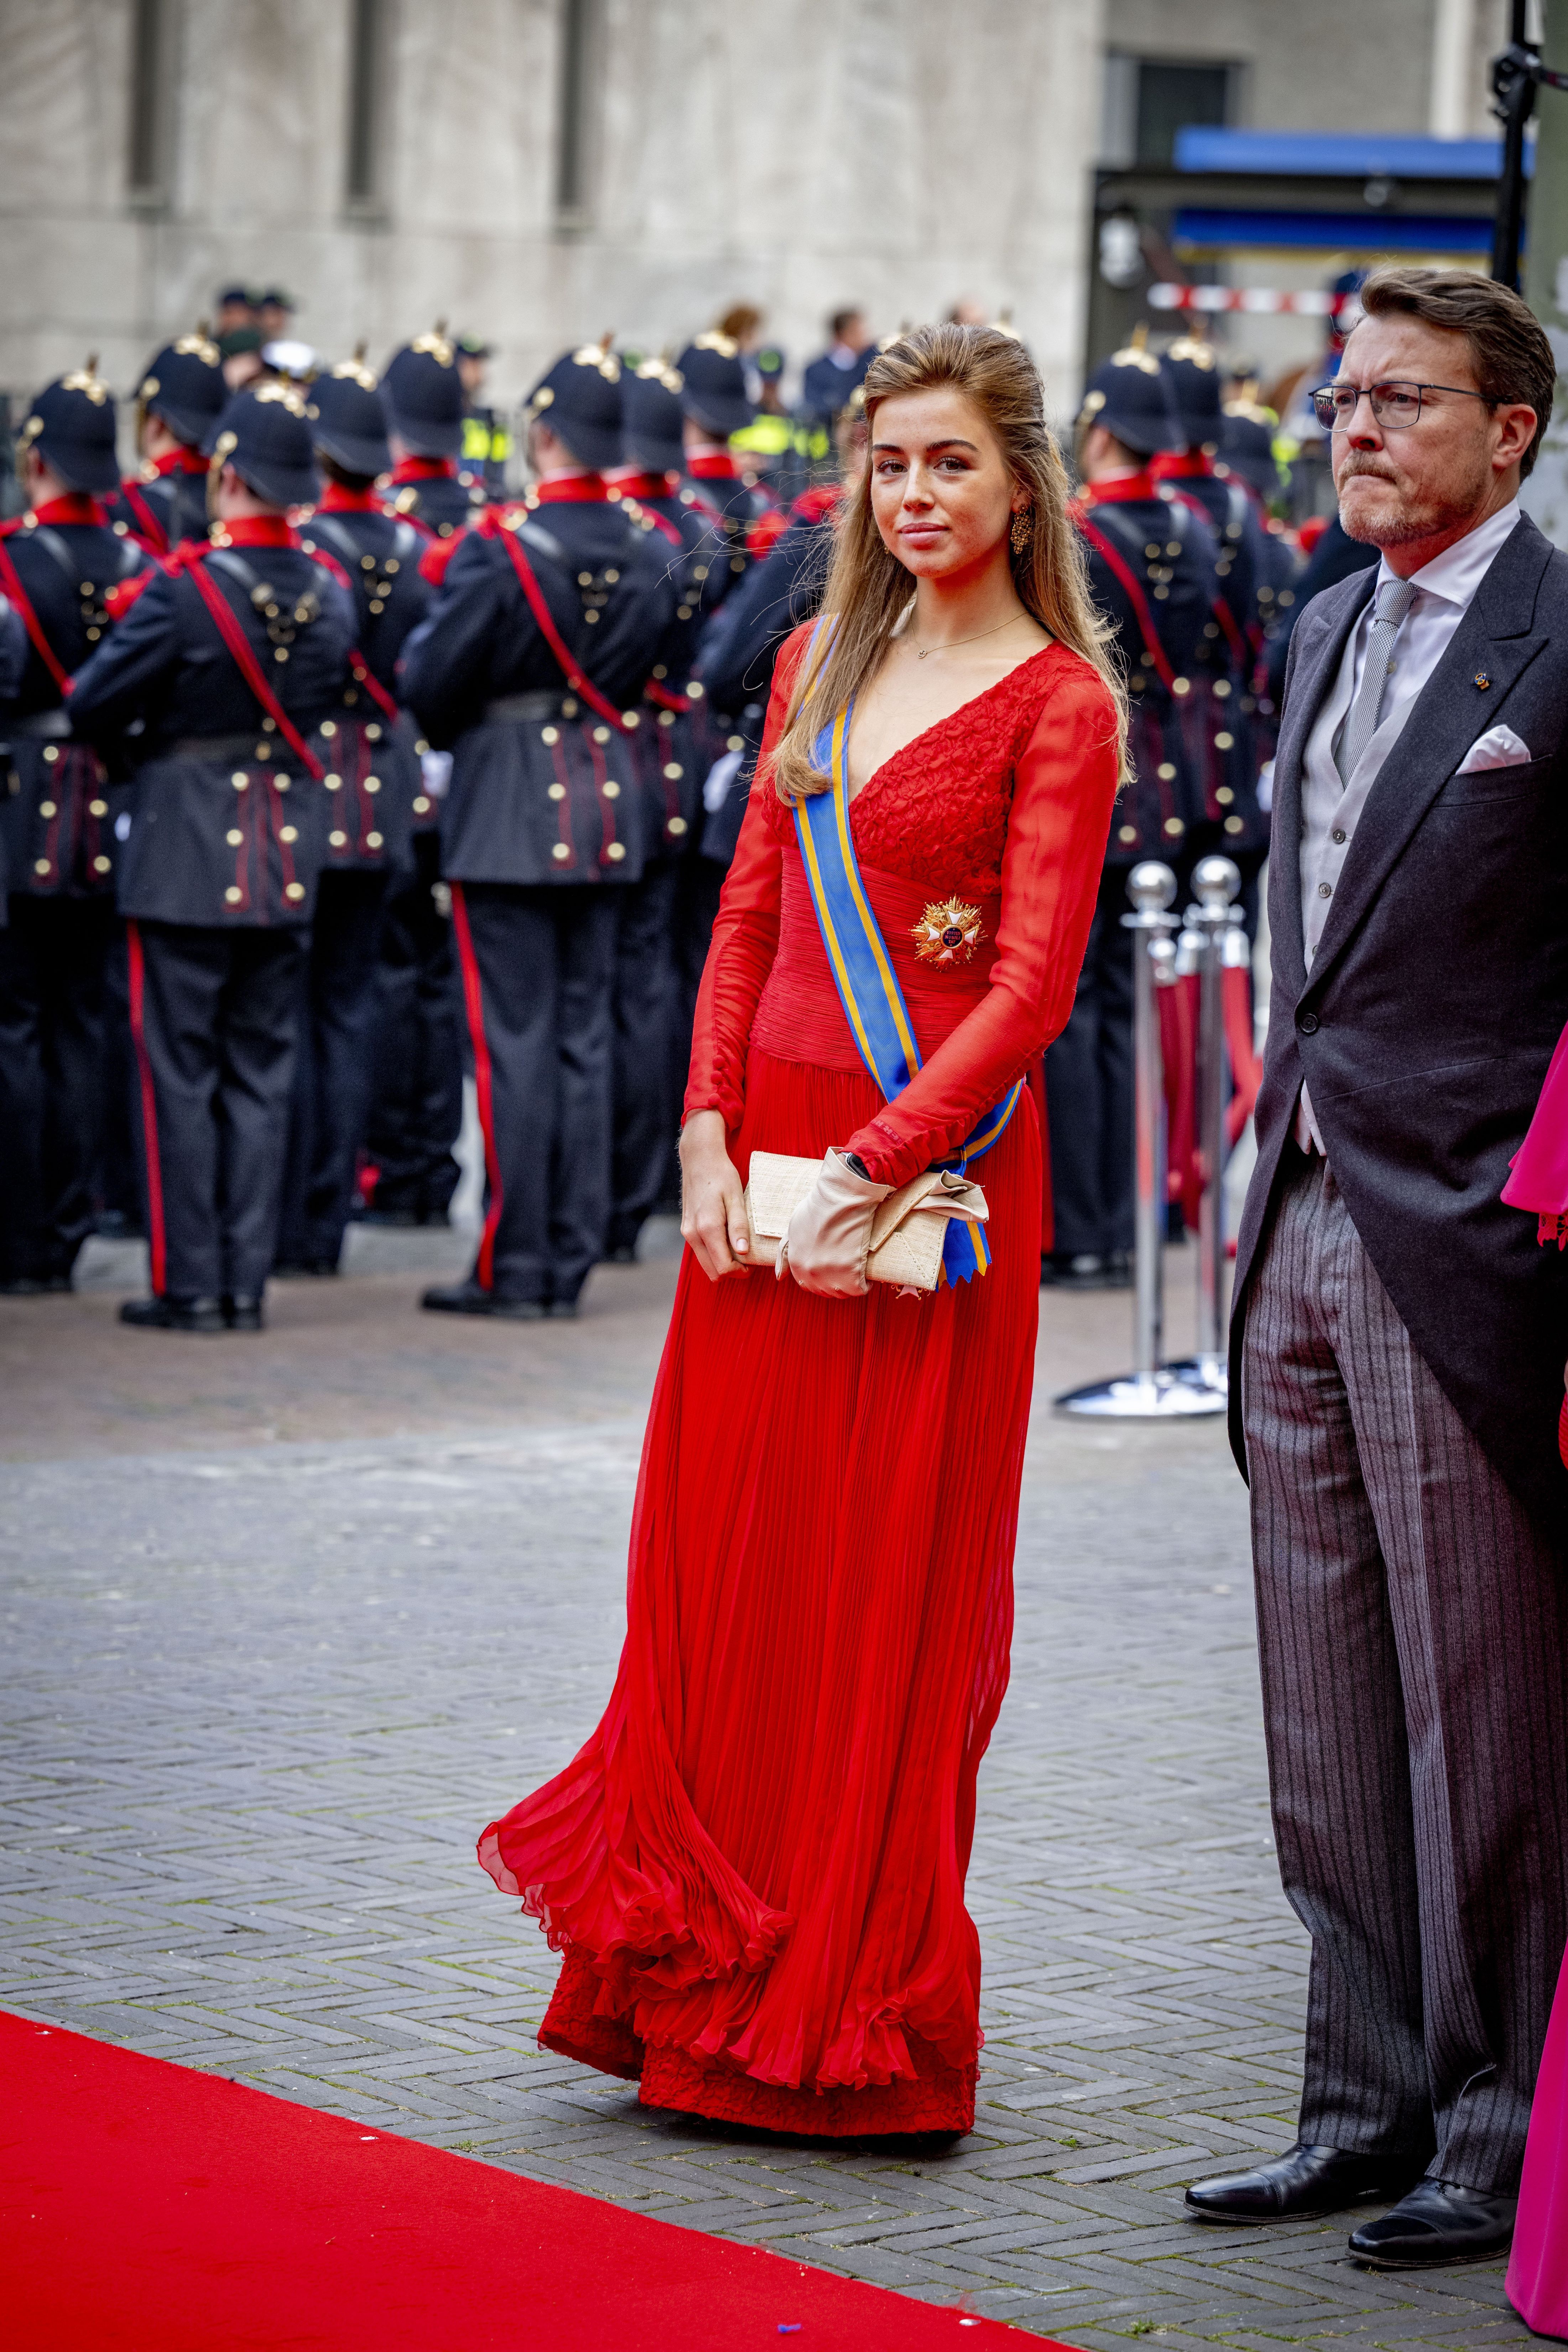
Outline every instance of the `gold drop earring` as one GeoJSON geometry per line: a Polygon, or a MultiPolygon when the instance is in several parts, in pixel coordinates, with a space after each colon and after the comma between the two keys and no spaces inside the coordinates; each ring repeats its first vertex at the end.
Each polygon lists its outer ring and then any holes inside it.
{"type": "Polygon", "coordinates": [[[1015,513],[1009,533],[1011,550],[1015,555],[1021,556],[1026,551],[1032,539],[1034,524],[1032,508],[1027,506],[1015,513]]]}

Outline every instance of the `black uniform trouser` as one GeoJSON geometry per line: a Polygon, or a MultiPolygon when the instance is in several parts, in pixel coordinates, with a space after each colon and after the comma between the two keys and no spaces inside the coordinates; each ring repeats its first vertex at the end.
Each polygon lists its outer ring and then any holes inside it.
{"type": "Polygon", "coordinates": [[[95,1186],[104,1110],[103,972],[115,920],[111,902],[16,894],[9,899],[9,925],[0,929],[0,1277],[41,1279],[68,1274],[96,1219],[95,1186]]]}
{"type": "Polygon", "coordinates": [[[677,996],[672,932],[679,867],[673,859],[659,859],[646,871],[640,882],[619,892],[614,1004],[614,1130],[610,1248],[632,1247],[643,1223],[655,1209],[672,1167],[678,1118],[672,1121],[672,1056],[677,996]]]}
{"type": "Polygon", "coordinates": [[[444,1215],[461,1173],[453,1151],[462,1125],[462,1057],[460,1016],[455,989],[449,919],[437,908],[432,890],[439,873],[439,836],[430,830],[413,835],[414,868],[393,882],[383,902],[373,1092],[364,1138],[365,1161],[376,1171],[370,1206],[420,1217],[444,1215]]]}
{"type": "Polygon", "coordinates": [[[1133,1245],[1133,935],[1121,927],[1121,917],[1128,911],[1126,866],[1107,866],[1102,878],[1071,1015],[1066,1028],[1047,1052],[1046,1067],[1056,1253],[1061,1255],[1131,1251],[1133,1245]]]}
{"type": "Polygon", "coordinates": [[[132,1105],[135,1089],[135,1061],[130,1024],[128,951],[123,921],[117,917],[104,964],[103,1044],[105,1079],[105,1110],[100,1146],[100,1177],[96,1188],[103,1210],[116,1212],[131,1228],[139,1225],[141,1212],[136,1144],[132,1125],[132,1105]]]}
{"type": "Polygon", "coordinates": [[[338,1260],[353,1193],[357,1156],[367,1121],[374,1078],[373,1049],[378,1015],[377,960],[381,911],[389,879],[385,871],[326,871],[321,877],[300,1010],[278,1249],[279,1262],[338,1260]]]}
{"type": "Polygon", "coordinates": [[[486,1163],[487,1215],[473,1278],[500,1298],[573,1301],[603,1252],[610,1211],[614,998],[619,891],[601,885],[561,887],[453,883],[453,929],[471,1040],[486,1163]]]}
{"type": "Polygon", "coordinates": [[[150,922],[128,925],[132,1032],[138,1064],[137,1104],[144,1205],[154,1292],[174,1297],[260,1295],[274,1259],[296,1043],[309,943],[304,929],[216,929],[150,922]]]}

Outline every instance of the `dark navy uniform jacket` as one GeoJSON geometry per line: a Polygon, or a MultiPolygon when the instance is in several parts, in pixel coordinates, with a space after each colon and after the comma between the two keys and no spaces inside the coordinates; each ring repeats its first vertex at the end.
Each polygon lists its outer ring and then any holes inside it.
{"type": "Polygon", "coordinates": [[[432,613],[406,642],[402,678],[405,698],[432,745],[454,748],[453,775],[442,812],[443,870],[453,880],[533,885],[635,881],[659,844],[649,839],[630,738],[643,723],[643,692],[679,609],[665,538],[607,499],[601,477],[588,475],[542,486],[530,506],[491,518],[457,547],[432,613]],[[514,530],[554,626],[582,676],[631,723],[623,732],[572,691],[525,595],[504,538],[514,530]]]}
{"type": "MultiPolygon", "coordinates": [[[[10,889],[37,896],[112,894],[116,803],[103,766],[87,745],[75,742],[61,688],[29,637],[23,672],[0,709],[0,740],[6,744],[0,819],[10,889]]],[[[109,636],[111,626],[104,601],[113,589],[149,567],[141,549],[114,534],[93,499],[74,495],[53,501],[0,534],[25,595],[61,670],[73,674],[109,636]]]]}
{"type": "Polygon", "coordinates": [[[130,918],[220,929],[305,924],[313,912],[317,877],[327,852],[328,796],[289,749],[246,681],[190,573],[200,562],[237,620],[277,700],[323,765],[331,742],[318,730],[343,712],[355,623],[352,599],[318,560],[289,544],[255,543],[259,525],[227,526],[241,544],[211,551],[154,574],[110,642],[79,674],[71,699],[76,730],[104,747],[125,740],[138,761],[119,887],[121,910],[130,918]]]}
{"type": "MultiPolygon", "coordinates": [[[[411,834],[435,824],[435,804],[425,793],[416,728],[406,712],[393,722],[363,681],[353,681],[346,688],[343,714],[332,722],[332,751],[325,787],[329,797],[328,869],[376,870],[406,866],[412,857],[411,834]]],[[[418,567],[428,542],[412,521],[389,514],[374,493],[346,491],[333,484],[300,530],[305,550],[321,549],[342,567],[353,583],[357,620],[355,647],[384,692],[399,700],[397,667],[405,640],[429,610],[434,592],[418,567]]]]}
{"type": "Polygon", "coordinates": [[[1245,731],[1226,721],[1241,699],[1226,642],[1214,620],[1219,548],[1203,519],[1162,499],[1146,471],[1086,489],[1078,504],[1095,604],[1115,626],[1127,675],[1131,710],[1130,746],[1134,775],[1116,804],[1107,851],[1107,862],[1120,866],[1150,857],[1179,862],[1217,833],[1227,843],[1239,840],[1227,823],[1242,814],[1248,790],[1245,731]]]}
{"type": "Polygon", "coordinates": [[[727,866],[733,856],[759,755],[777,653],[792,629],[819,612],[834,549],[832,520],[842,494],[834,487],[805,492],[793,505],[787,527],[763,559],[754,562],[704,633],[700,653],[702,679],[713,709],[732,714],[744,748],[721,800],[706,814],[701,854],[727,866]]]}
{"type": "Polygon", "coordinates": [[[209,519],[206,507],[207,461],[183,448],[121,483],[120,491],[107,504],[108,520],[117,534],[135,540],[151,554],[161,557],[183,542],[205,542],[208,534],[209,519]]]}
{"type": "Polygon", "coordinates": [[[674,605],[672,616],[649,670],[641,727],[633,746],[651,840],[659,842],[666,856],[685,854],[700,836],[704,688],[694,677],[710,582],[722,594],[730,578],[726,563],[715,564],[716,550],[710,518],[682,488],[679,475],[626,471],[615,476],[611,494],[633,521],[648,529],[649,553],[662,556],[674,605]]]}
{"type": "Polygon", "coordinates": [[[476,522],[484,504],[482,488],[474,492],[458,478],[453,461],[414,457],[401,461],[391,475],[387,499],[395,515],[420,525],[437,540],[448,540],[476,522]]]}

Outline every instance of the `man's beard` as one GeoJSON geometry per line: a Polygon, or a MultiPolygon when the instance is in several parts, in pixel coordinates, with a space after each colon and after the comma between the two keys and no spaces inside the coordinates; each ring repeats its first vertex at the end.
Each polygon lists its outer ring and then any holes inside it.
{"type": "Polygon", "coordinates": [[[1488,468],[1478,464],[1461,496],[1456,497],[1451,489],[1442,498],[1431,492],[1420,499],[1373,467],[1351,462],[1343,468],[1338,485],[1341,526],[1352,540],[1386,549],[1431,538],[1475,511],[1484,494],[1488,468]],[[1354,524],[1347,514],[1342,493],[1348,484],[1356,479],[1376,480],[1394,495],[1392,506],[1354,524]]]}

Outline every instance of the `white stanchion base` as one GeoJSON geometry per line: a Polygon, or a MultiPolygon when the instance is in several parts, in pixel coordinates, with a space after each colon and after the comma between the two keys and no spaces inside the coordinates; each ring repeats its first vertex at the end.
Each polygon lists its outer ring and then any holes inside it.
{"type": "Polygon", "coordinates": [[[1056,1411],[1076,1416],[1151,1421],[1166,1421],[1209,1417],[1226,1411],[1225,1388],[1195,1384],[1178,1377],[1173,1368],[1161,1370],[1152,1376],[1130,1374],[1090,1384],[1058,1396],[1053,1401],[1056,1411]]]}
{"type": "Polygon", "coordinates": [[[1202,1355],[1170,1362],[1163,1368],[1163,1372],[1187,1387],[1215,1393],[1223,1399],[1228,1398],[1228,1379],[1226,1359],[1222,1356],[1202,1355]]]}

